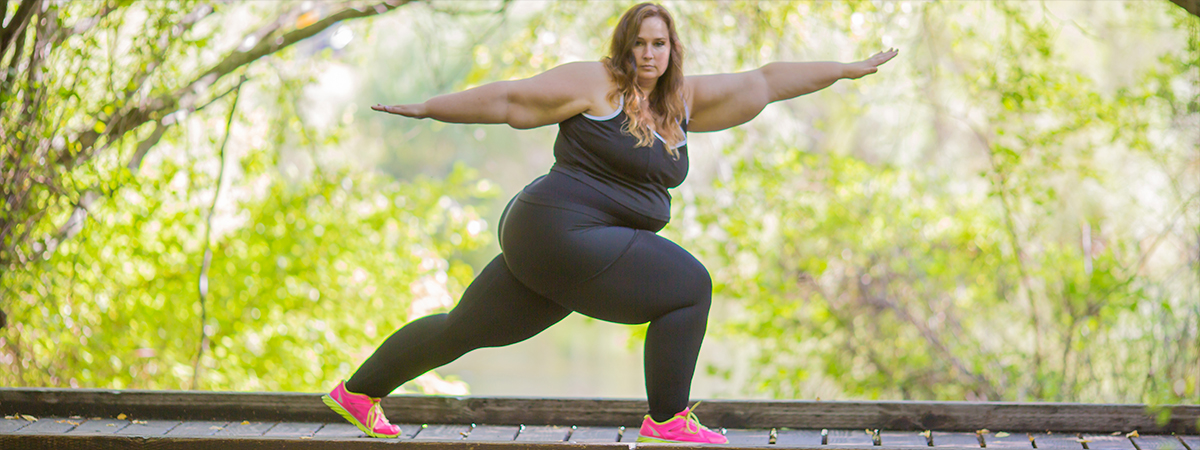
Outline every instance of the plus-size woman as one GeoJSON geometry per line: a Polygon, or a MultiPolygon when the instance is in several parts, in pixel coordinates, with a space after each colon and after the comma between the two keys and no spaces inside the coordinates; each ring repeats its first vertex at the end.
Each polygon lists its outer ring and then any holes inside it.
{"type": "Polygon", "coordinates": [[[722,130],[747,122],[771,102],[788,99],[827,87],[838,79],[863,77],[896,55],[896,51],[885,51],[859,62],[772,63],[750,72],[684,77],[683,50],[670,15],[661,5],[644,3],[627,10],[614,31],[609,56],[600,62],[567,63],[526,80],[497,82],[415,104],[372,107],[377,111],[454,123],[502,123],[521,129],[559,124],[554,150],[556,161],[549,173],[528,185],[509,203],[498,224],[501,253],[483,269],[451,312],[419,318],[392,334],[349,379],[324,397],[326,404],[373,437],[396,437],[401,431],[385,419],[378,400],[414,377],[452,361],[474,349],[509,345],[532,337],[573,312],[621,324],[650,323],[645,340],[644,367],[649,409],[637,439],[642,442],[725,443],[725,437],[702,426],[688,407],[689,390],[705,330],[711,299],[712,282],[705,267],[682,247],[656,234],[669,222],[670,197],[667,191],[683,182],[688,170],[687,132],[722,130]]]}

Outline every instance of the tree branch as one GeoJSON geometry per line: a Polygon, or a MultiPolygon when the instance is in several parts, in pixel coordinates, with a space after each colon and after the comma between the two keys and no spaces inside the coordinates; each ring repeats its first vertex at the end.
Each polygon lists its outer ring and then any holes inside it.
{"type": "MultiPolygon", "coordinates": [[[[146,154],[161,138],[160,132],[177,122],[165,112],[170,111],[185,111],[189,113],[199,110],[230,93],[232,88],[197,107],[196,94],[205,90],[223,76],[247,64],[314,35],[340,21],[385,13],[411,2],[413,0],[387,0],[369,7],[347,7],[313,24],[290,32],[271,42],[261,42],[249,51],[234,50],[220,63],[208,70],[184,87],[169,94],[145,101],[111,121],[104,132],[109,136],[107,142],[114,142],[128,132],[151,120],[159,121],[163,129],[157,127],[150,137],[139,144],[136,152],[126,166],[135,171],[146,154]]],[[[85,192],[64,224],[58,227],[58,241],[74,236],[85,221],[90,207],[101,196],[93,189],[85,192]]],[[[92,123],[78,139],[84,148],[62,164],[72,167],[91,157],[96,142],[101,135],[95,131],[97,123],[92,123]]],[[[198,8],[191,16],[197,21],[209,14],[198,8]]]]}
{"type": "Polygon", "coordinates": [[[970,370],[962,360],[956,357],[953,353],[931,328],[922,321],[912,315],[907,309],[902,307],[897,303],[887,298],[886,294],[881,294],[876,296],[864,295],[866,299],[877,305],[890,309],[918,330],[928,343],[934,346],[942,357],[948,360],[962,375],[975,382],[981,388],[985,390],[985,394],[991,399],[997,399],[1001,397],[991,380],[985,375],[977,374],[970,370]]]}
{"type": "Polygon", "coordinates": [[[413,0],[388,0],[371,6],[359,7],[346,7],[327,16],[311,25],[293,30],[275,39],[260,42],[253,48],[244,52],[236,49],[231,52],[220,62],[200,75],[184,87],[173,92],[141,103],[135,108],[107,122],[104,133],[94,131],[99,121],[91,123],[77,139],[84,149],[80,154],[81,159],[90,157],[90,151],[102,135],[110,142],[117,140],[125,133],[149,121],[161,118],[165,112],[188,107],[196,103],[196,98],[223,77],[237,69],[260,58],[274,53],[299,41],[315,35],[340,21],[371,16],[388,12],[413,0]]]}
{"type": "Polygon", "coordinates": [[[7,53],[9,46],[13,41],[15,36],[21,33],[29,22],[29,20],[36,8],[36,4],[41,0],[22,0],[16,12],[7,25],[0,29],[0,60],[7,53]]]}
{"type": "Polygon", "coordinates": [[[1200,0],[1169,0],[1173,3],[1184,9],[1191,14],[1195,16],[1200,17],[1200,0]]]}
{"type": "Polygon", "coordinates": [[[247,81],[244,75],[237,85],[234,97],[227,117],[225,135],[219,149],[219,170],[214,193],[206,219],[203,244],[204,252],[198,280],[198,293],[201,310],[200,325],[201,337],[193,367],[192,390],[198,389],[199,385],[201,359],[205,348],[209,341],[205,325],[207,318],[207,308],[206,301],[208,290],[208,271],[211,263],[212,253],[210,240],[211,236],[212,221],[223,181],[226,157],[226,149],[231,133],[231,127],[240,95],[240,88],[247,81]]]}

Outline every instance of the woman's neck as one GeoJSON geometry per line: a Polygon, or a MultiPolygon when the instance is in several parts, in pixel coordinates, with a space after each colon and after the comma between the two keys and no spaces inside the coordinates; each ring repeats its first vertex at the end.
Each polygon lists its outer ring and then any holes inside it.
{"type": "Polygon", "coordinates": [[[648,82],[640,79],[637,82],[639,86],[644,93],[647,99],[648,99],[654,90],[657,84],[657,79],[648,82]]]}

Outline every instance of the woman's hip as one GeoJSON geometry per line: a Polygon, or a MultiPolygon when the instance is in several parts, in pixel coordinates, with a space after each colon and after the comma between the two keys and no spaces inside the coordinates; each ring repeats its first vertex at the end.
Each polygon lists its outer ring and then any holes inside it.
{"type": "Polygon", "coordinates": [[[501,218],[498,231],[501,248],[510,269],[519,280],[542,295],[547,295],[581,283],[599,274],[619,258],[634,240],[637,230],[612,224],[614,219],[598,212],[578,211],[557,206],[541,205],[518,197],[511,201],[501,218]]]}

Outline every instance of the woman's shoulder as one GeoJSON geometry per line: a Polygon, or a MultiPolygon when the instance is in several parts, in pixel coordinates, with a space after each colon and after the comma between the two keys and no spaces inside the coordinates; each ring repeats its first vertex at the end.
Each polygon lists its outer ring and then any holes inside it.
{"type": "Polygon", "coordinates": [[[615,89],[616,84],[613,80],[608,70],[602,62],[596,61],[580,61],[566,63],[551,69],[572,80],[580,95],[588,99],[590,106],[586,112],[587,114],[601,116],[610,114],[618,105],[610,105],[607,99],[609,93],[615,89]]]}

